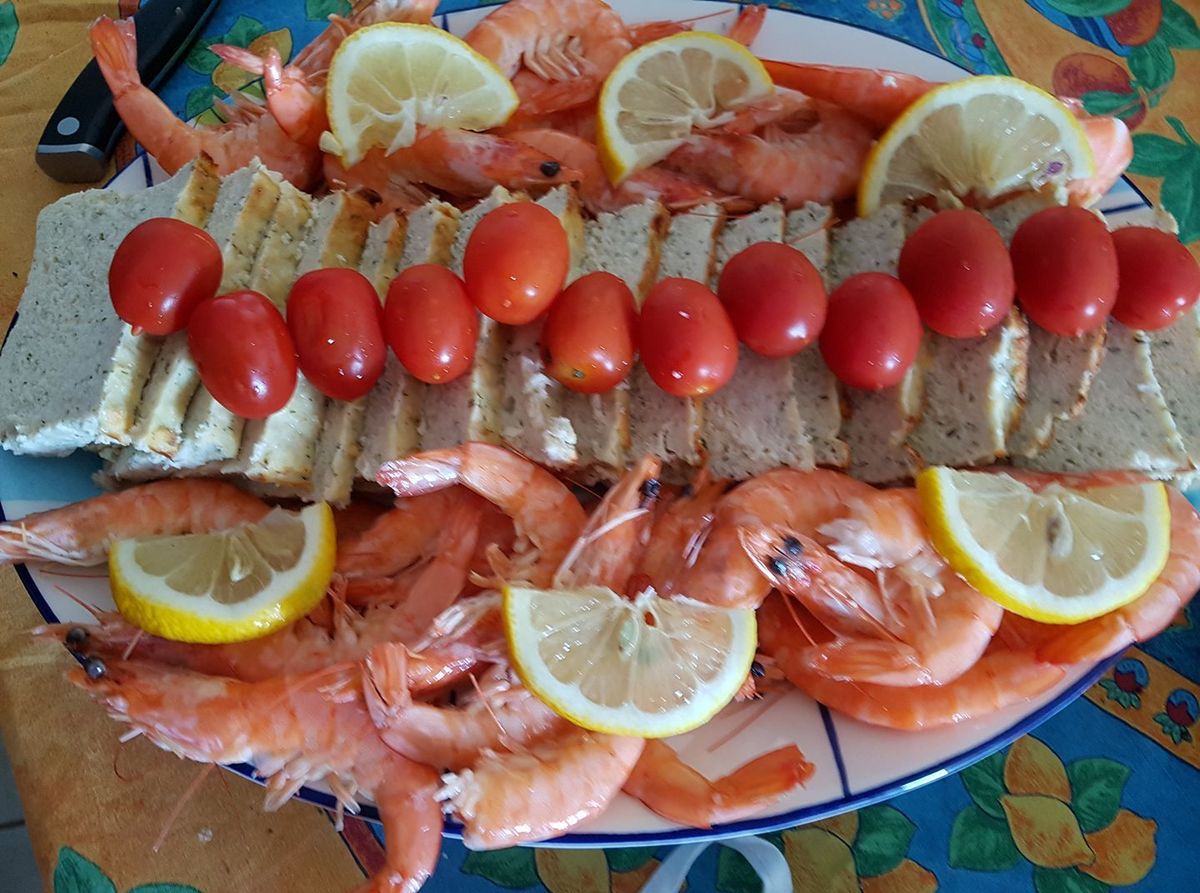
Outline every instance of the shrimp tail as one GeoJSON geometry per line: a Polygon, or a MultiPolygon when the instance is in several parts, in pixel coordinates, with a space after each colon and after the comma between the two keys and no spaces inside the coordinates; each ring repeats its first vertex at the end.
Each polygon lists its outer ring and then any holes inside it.
{"type": "Polygon", "coordinates": [[[1097,660],[1117,653],[1137,641],[1139,637],[1120,613],[1112,613],[1072,627],[1068,627],[1045,643],[1037,650],[1038,660],[1063,666],[1074,664],[1089,660],[1097,660]]]}
{"type": "Polygon", "coordinates": [[[101,72],[111,92],[118,99],[129,90],[142,85],[137,63],[136,31],[132,19],[114,21],[106,16],[101,16],[94,21],[89,30],[89,37],[94,55],[101,72]]]}
{"type": "Polygon", "coordinates": [[[227,44],[213,44],[208,49],[224,62],[248,73],[260,76],[264,75],[265,65],[264,58],[245,48],[227,44]]]}
{"type": "Polygon", "coordinates": [[[401,712],[413,703],[408,682],[408,653],[404,646],[394,643],[383,643],[372,649],[363,662],[362,669],[363,690],[366,704],[373,722],[380,728],[385,728],[395,723],[401,712]]]}
{"type": "Polygon", "coordinates": [[[764,23],[768,7],[764,4],[757,4],[742,8],[734,22],[726,33],[729,38],[747,47],[751,46],[760,32],[764,23]]]}
{"type": "MultiPolygon", "coordinates": [[[[832,679],[872,682],[878,677],[919,668],[919,660],[916,650],[910,646],[900,642],[856,638],[851,640],[834,640],[812,649],[810,653],[811,666],[816,671],[832,679]]],[[[906,680],[906,684],[925,684],[930,681],[927,670],[922,679],[919,671],[916,678],[906,680]]]]}
{"type": "Polygon", "coordinates": [[[464,459],[462,452],[454,449],[428,451],[416,456],[384,463],[377,471],[376,482],[391,489],[398,497],[413,497],[440,490],[459,483],[462,474],[464,459]]]}

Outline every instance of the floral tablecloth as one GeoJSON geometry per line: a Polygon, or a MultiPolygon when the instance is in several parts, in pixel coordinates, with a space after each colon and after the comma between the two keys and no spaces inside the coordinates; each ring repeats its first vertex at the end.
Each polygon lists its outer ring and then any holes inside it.
{"type": "MultiPolygon", "coordinates": [[[[1195,738],[1200,684],[1200,614],[1189,608],[1158,639],[1130,652],[1083,698],[1025,738],[959,774],[884,804],[767,837],[787,857],[796,893],[959,890],[1054,893],[1101,893],[1110,889],[1179,891],[1200,889],[1200,749],[1195,738]]],[[[5,569],[0,580],[0,725],[24,802],[27,822],[48,889],[63,893],[184,893],[265,890],[297,893],[349,889],[380,862],[378,831],[352,818],[339,836],[323,811],[296,802],[269,816],[261,811],[261,789],[223,772],[204,773],[138,740],[118,748],[119,728],[61,678],[70,661],[64,654],[32,646],[23,633],[39,620],[14,573],[5,569]]],[[[1200,245],[1200,45],[1200,2],[1193,0],[786,0],[770,5],[851,23],[938,53],[976,72],[1011,73],[1080,99],[1092,113],[1121,115],[1135,131],[1134,182],[1177,217],[1184,240],[1200,245]]],[[[88,57],[83,27],[97,14],[130,14],[137,2],[0,0],[0,257],[0,306],[6,324],[24,284],[37,210],[71,188],[52,182],[33,166],[33,145],[55,101],[88,57]]],[[[431,891],[549,890],[553,893],[631,893],[641,887],[668,850],[511,850],[476,855],[448,840],[431,891]]],[[[327,14],[347,11],[348,0],[225,0],[163,94],[184,116],[202,114],[221,93],[242,81],[205,48],[218,41],[261,49],[274,44],[285,57],[318,33],[327,14]]],[[[756,893],[761,882],[738,852],[714,845],[703,853],[688,875],[687,890],[756,893]]],[[[470,0],[448,0],[440,12],[474,6],[470,0]]],[[[0,892],[13,891],[0,864],[0,892]]]]}

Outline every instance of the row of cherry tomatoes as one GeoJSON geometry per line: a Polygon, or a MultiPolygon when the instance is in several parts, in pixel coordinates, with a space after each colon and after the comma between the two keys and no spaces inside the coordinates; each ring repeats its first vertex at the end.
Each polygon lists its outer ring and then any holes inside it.
{"type": "Polygon", "coordinates": [[[1109,315],[1140,330],[1163,328],[1194,304],[1200,291],[1200,268],[1175,237],[1138,226],[1111,233],[1098,217],[1080,208],[1051,208],[1033,215],[1018,229],[1010,250],[984,216],[971,210],[943,210],[921,225],[902,248],[898,277],[871,272],[850,277],[828,296],[818,271],[799,250],[777,242],[752,245],[725,264],[715,293],[692,279],[665,279],[652,288],[639,311],[627,286],[610,272],[590,273],[563,289],[570,263],[568,238],[556,216],[534,203],[516,203],[497,208],[480,220],[467,243],[462,279],[444,267],[425,263],[402,271],[392,280],[382,309],[370,281],[353,269],[322,269],[298,278],[286,301],[286,319],[267,297],[247,289],[217,296],[222,270],[221,250],[205,232],[178,220],[159,218],[138,225],[122,243],[110,267],[109,286],[115,309],[137,331],[161,336],[185,329],[204,384],[222,405],[249,419],[280,410],[294,391],[298,368],[322,393],[339,400],[354,400],[371,390],[383,370],[389,345],[408,373],[428,384],[444,384],[464,374],[473,364],[480,313],[509,326],[544,320],[542,347],[547,373],[573,391],[602,394],[626,379],[638,355],[653,381],[673,396],[711,395],[729,381],[736,368],[739,342],[763,357],[789,357],[817,341],[826,364],[842,382],[860,389],[896,386],[916,358],[924,327],[954,339],[980,336],[1004,319],[1016,299],[1031,320],[1053,333],[1074,337],[1103,324],[1109,315]]]}

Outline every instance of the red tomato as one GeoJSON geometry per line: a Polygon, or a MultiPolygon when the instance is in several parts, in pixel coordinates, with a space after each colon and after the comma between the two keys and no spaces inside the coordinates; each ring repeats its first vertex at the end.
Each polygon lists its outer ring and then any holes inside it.
{"type": "Polygon", "coordinates": [[[554,301],[547,315],[541,338],[547,373],[569,389],[583,393],[601,393],[610,390],[627,377],[634,361],[636,314],[632,293],[622,280],[613,274],[601,271],[588,274],[575,281],[554,301]]]}
{"type": "Polygon", "coordinates": [[[778,243],[762,242],[750,246],[726,262],[719,279],[718,294],[728,313],[740,341],[758,354],[769,357],[787,357],[798,352],[817,338],[825,320],[827,296],[820,274],[804,254],[791,246],[778,243]]]}
{"type": "Polygon", "coordinates": [[[915,302],[900,280],[886,274],[872,272],[855,275],[844,281],[831,295],[826,322],[820,337],[820,349],[825,362],[838,379],[850,386],[867,390],[876,390],[897,385],[916,359],[923,330],[915,302]]]}
{"type": "Polygon", "coordinates": [[[204,231],[183,221],[172,218],[151,218],[134,227],[117,248],[109,269],[108,282],[111,299],[117,315],[132,326],[135,334],[166,335],[183,329],[198,303],[215,295],[221,281],[223,265],[221,252],[215,241],[204,231]]]}
{"type": "Polygon", "coordinates": [[[297,378],[297,365],[295,352],[284,317],[265,295],[251,290],[243,290],[208,298],[195,308],[188,326],[188,344],[204,385],[221,405],[243,418],[263,418],[283,408],[293,393],[297,378]]]}
{"type": "Polygon", "coordinates": [[[1015,290],[1011,258],[1001,236],[983,215],[974,210],[945,210],[925,221],[905,242],[899,258],[899,278],[915,299],[922,321],[932,330],[947,337],[966,338],[981,336],[1004,319],[1012,306],[1015,290]]]}
{"type": "Polygon", "coordinates": [[[291,288],[286,308],[288,325],[295,343],[300,369],[308,380],[325,395],[338,400],[351,401],[367,394],[382,374],[387,352],[382,326],[382,309],[377,293],[367,278],[356,270],[341,268],[315,270],[300,277],[291,288]]]}
{"type": "Polygon", "coordinates": [[[716,295],[697,281],[680,278],[667,278],[655,285],[642,306],[638,322],[638,343],[643,363],[652,380],[666,392],[679,397],[706,396],[716,392],[728,382],[735,371],[737,359],[737,337],[728,315],[716,295]]]}
{"type": "Polygon", "coordinates": [[[1118,321],[1132,328],[1146,330],[1158,330],[1171,325],[1184,312],[1195,304],[1200,293],[1200,267],[1187,249],[1171,234],[1148,227],[1125,227],[1112,232],[1119,270],[1119,288],[1112,314],[1118,321]]]}
{"type": "Polygon", "coordinates": [[[1047,331],[1062,336],[1077,336],[1103,325],[1115,302],[1118,285],[1118,266],[1113,240],[1104,222],[1085,209],[1071,206],[1045,209],[1028,218],[1017,230],[1010,248],[1018,301],[1030,319],[1047,331]]]}
{"type": "Polygon", "coordinates": [[[390,284],[384,311],[384,328],[387,340],[403,366],[416,378],[428,384],[444,383],[456,379],[469,369],[473,362],[478,331],[478,313],[469,298],[461,280],[446,268],[431,264],[422,264],[402,270],[390,284]]]}
{"type": "Polygon", "coordinates": [[[562,289],[569,270],[570,258],[567,236],[557,217],[545,208],[530,202],[517,202],[501,206],[486,214],[473,229],[468,241],[463,262],[463,276],[468,294],[481,312],[499,322],[511,325],[522,325],[532,321],[542,314],[562,289]]]}

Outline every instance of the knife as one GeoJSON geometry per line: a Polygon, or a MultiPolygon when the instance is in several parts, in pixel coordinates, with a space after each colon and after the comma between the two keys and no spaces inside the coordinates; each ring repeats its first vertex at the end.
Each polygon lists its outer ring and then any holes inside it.
{"type": "MultiPolygon", "coordinates": [[[[114,106],[112,96],[94,58],[68,89],[50,119],[37,145],[36,160],[43,171],[56,180],[70,183],[93,182],[103,177],[123,127],[114,106]]],[[[148,0],[133,16],[137,39],[138,69],[143,82],[154,90],[182,57],[214,10],[217,0],[148,0]]]]}

